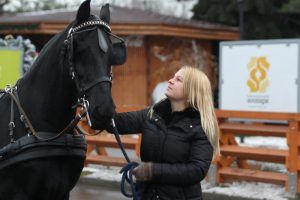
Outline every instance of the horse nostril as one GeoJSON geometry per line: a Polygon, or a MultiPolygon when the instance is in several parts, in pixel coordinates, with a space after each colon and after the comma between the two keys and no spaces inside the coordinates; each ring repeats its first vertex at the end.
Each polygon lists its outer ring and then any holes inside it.
{"type": "Polygon", "coordinates": [[[93,126],[92,128],[102,129],[107,127],[110,123],[114,113],[114,109],[110,109],[106,107],[100,106],[98,106],[94,108],[91,113],[92,113],[90,117],[91,117],[92,125],[93,126]]]}

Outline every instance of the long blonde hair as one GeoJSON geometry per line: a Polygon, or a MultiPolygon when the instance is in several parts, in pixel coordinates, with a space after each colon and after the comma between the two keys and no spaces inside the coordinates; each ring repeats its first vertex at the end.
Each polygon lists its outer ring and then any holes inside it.
{"type": "Polygon", "coordinates": [[[210,81],[204,73],[198,69],[194,67],[188,66],[184,66],[181,68],[183,71],[183,91],[189,105],[200,112],[201,125],[204,131],[214,150],[214,156],[218,155],[220,154],[219,137],[219,129],[213,103],[212,92],[210,81]]]}

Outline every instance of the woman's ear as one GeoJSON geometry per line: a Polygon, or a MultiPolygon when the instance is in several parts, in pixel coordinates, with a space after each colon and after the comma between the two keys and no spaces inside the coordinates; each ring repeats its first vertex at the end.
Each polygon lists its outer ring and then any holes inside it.
{"type": "Polygon", "coordinates": [[[110,15],[109,4],[105,4],[104,7],[103,5],[100,11],[100,16],[99,14],[100,19],[107,23],[108,25],[110,22],[110,15]]]}
{"type": "Polygon", "coordinates": [[[90,0],[87,0],[83,2],[80,6],[77,13],[76,22],[77,25],[82,23],[88,20],[90,16],[90,0]]]}

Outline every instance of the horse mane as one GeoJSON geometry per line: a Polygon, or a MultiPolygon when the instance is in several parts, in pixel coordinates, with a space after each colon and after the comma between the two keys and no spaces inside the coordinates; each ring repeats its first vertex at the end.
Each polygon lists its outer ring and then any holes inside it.
{"type": "MultiPolygon", "coordinates": [[[[68,32],[70,28],[76,24],[76,20],[75,20],[67,26],[67,28],[63,31],[57,34],[46,43],[39,54],[36,60],[31,67],[20,80],[21,81],[27,79],[36,70],[40,65],[45,63],[43,63],[45,58],[49,57],[49,49],[54,49],[59,50],[53,52],[57,54],[56,58],[59,58],[57,63],[60,67],[60,71],[63,72],[64,68],[63,66],[67,50],[66,46],[64,43],[64,41],[67,37],[68,32]]],[[[97,20],[101,19],[97,16],[91,14],[88,20],[97,20]]],[[[47,64],[51,64],[50,63],[46,63],[47,66],[47,64]]]]}
{"type": "MultiPolygon", "coordinates": [[[[56,65],[58,64],[61,69],[59,70],[63,72],[63,62],[66,52],[66,48],[64,44],[64,40],[66,39],[68,32],[69,29],[73,26],[74,22],[73,22],[68,25],[66,29],[52,37],[44,46],[40,52],[37,58],[34,62],[32,66],[24,75],[19,81],[20,83],[24,80],[27,80],[34,72],[38,70],[40,66],[45,65],[53,65],[54,60],[45,63],[45,58],[46,60],[49,55],[49,50],[56,50],[50,53],[58,54],[56,55],[58,63],[56,63],[56,65]]],[[[58,67],[56,66],[50,66],[53,67],[58,67]]]]}

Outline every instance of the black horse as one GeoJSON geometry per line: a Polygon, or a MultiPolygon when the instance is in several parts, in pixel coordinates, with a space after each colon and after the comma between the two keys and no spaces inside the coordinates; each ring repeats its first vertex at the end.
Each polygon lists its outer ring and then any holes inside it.
{"type": "Polygon", "coordinates": [[[115,107],[111,95],[111,65],[119,65],[124,63],[126,59],[126,50],[124,42],[119,38],[111,33],[109,25],[110,18],[109,5],[101,7],[100,17],[90,14],[90,0],[86,0],[79,8],[76,19],[62,32],[55,36],[45,45],[30,71],[26,73],[24,77],[20,79],[14,87],[7,87],[0,96],[0,200],[69,200],[69,192],[75,186],[83,167],[85,158],[86,144],[82,135],[74,133],[74,123],[69,124],[74,118],[78,102],[86,108],[92,128],[103,129],[110,123],[115,107]],[[113,42],[112,38],[116,38],[117,43],[113,42]]]}

